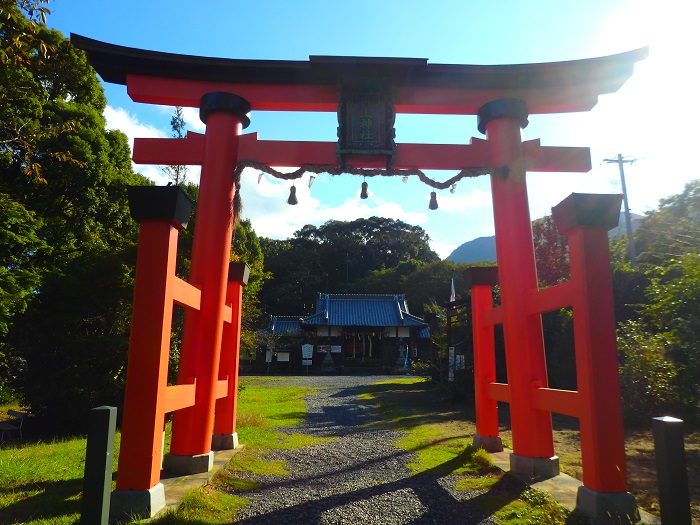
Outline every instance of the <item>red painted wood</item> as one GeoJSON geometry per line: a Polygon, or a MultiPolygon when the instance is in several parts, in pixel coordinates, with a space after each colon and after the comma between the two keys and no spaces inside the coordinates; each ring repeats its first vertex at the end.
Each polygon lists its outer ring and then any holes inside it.
{"type": "Polygon", "coordinates": [[[578,391],[544,388],[537,388],[534,394],[535,406],[540,410],[579,417],[581,412],[582,398],[578,391]]]}
{"type": "Polygon", "coordinates": [[[135,163],[142,164],[194,165],[201,165],[203,161],[204,143],[204,135],[198,133],[188,132],[187,137],[183,139],[145,138],[135,138],[132,159],[135,163]]]}
{"type": "Polygon", "coordinates": [[[580,423],[583,481],[584,486],[598,492],[627,492],[627,485],[620,387],[619,383],[614,313],[607,230],[606,226],[592,227],[578,226],[567,232],[570,257],[571,281],[574,286],[574,334],[576,353],[577,386],[582,397],[580,423]]]}
{"type": "MultiPolygon", "coordinates": [[[[486,141],[472,139],[474,143],[467,145],[445,144],[420,144],[408,143],[398,144],[394,168],[399,169],[415,169],[456,170],[472,167],[486,167],[497,166],[486,141]]],[[[290,141],[259,140],[257,132],[240,136],[239,158],[243,160],[254,160],[273,167],[300,166],[306,164],[337,165],[336,142],[290,141]]],[[[137,164],[202,164],[203,134],[189,133],[187,139],[135,138],[133,159],[137,164]]],[[[585,172],[591,169],[589,148],[541,147],[538,140],[524,142],[524,154],[529,171],[556,172],[585,172]]],[[[385,168],[386,158],[382,156],[374,157],[363,156],[349,159],[348,165],[360,168],[385,168]]]]}
{"type": "Polygon", "coordinates": [[[198,455],[210,452],[216,396],[216,385],[219,378],[219,364],[225,312],[226,288],[231,247],[233,214],[232,205],[235,190],[232,175],[238,159],[238,136],[241,131],[241,122],[239,117],[229,113],[215,112],[208,117],[205,137],[204,158],[201,175],[190,274],[190,281],[201,289],[201,307],[199,311],[187,310],[185,318],[178,383],[185,382],[185,378],[197,377],[196,403],[194,407],[174,412],[172,431],[171,453],[175,455],[198,455]]]}
{"type": "Polygon", "coordinates": [[[243,296],[243,283],[239,281],[230,281],[227,286],[226,299],[232,310],[232,317],[231,322],[225,325],[223,335],[221,350],[219,378],[228,378],[226,396],[216,401],[215,409],[214,434],[233,434],[236,430],[236,421],[239,365],[240,359],[240,342],[243,296]]]}
{"type": "Polygon", "coordinates": [[[499,430],[497,400],[489,395],[489,385],[496,382],[496,370],[494,336],[494,327],[485,321],[484,314],[492,308],[493,300],[491,286],[474,285],[471,290],[473,337],[473,348],[475,387],[476,433],[480,436],[498,436],[499,430]]]}
{"type": "Polygon", "coordinates": [[[504,383],[497,383],[496,382],[488,384],[488,391],[489,395],[492,399],[504,402],[511,403],[511,392],[508,384],[504,383]]]}
{"type": "Polygon", "coordinates": [[[528,293],[537,290],[537,277],[530,219],[519,121],[509,118],[501,118],[492,121],[486,125],[487,138],[492,148],[492,154],[498,165],[508,165],[510,169],[506,178],[497,174],[491,176],[491,181],[499,278],[507,370],[511,396],[511,422],[513,441],[513,450],[516,455],[535,458],[548,458],[554,456],[551,415],[536,408],[534,401],[534,389],[547,386],[547,377],[541,320],[539,316],[526,315],[528,293]]]}
{"type": "Polygon", "coordinates": [[[166,221],[142,221],[140,228],[132,319],[119,459],[116,490],[147,490],[159,483],[162,452],[162,434],[164,426],[164,415],[168,405],[166,393],[167,373],[173,305],[173,287],[175,271],[178,231],[166,221]]]}
{"type": "MultiPolygon", "coordinates": [[[[127,92],[135,102],[188,107],[199,107],[199,100],[206,93],[219,91],[235,93],[249,101],[254,111],[295,111],[336,112],[338,107],[337,85],[275,85],[220,82],[167,78],[127,74],[127,92]]],[[[505,88],[497,89],[419,87],[421,86],[399,87],[395,88],[395,109],[397,113],[414,114],[434,114],[475,115],[484,104],[498,98],[518,98],[526,101],[531,114],[544,114],[585,111],[592,109],[598,102],[599,86],[579,85],[563,90],[558,85],[552,88],[530,89],[505,88]]]]}

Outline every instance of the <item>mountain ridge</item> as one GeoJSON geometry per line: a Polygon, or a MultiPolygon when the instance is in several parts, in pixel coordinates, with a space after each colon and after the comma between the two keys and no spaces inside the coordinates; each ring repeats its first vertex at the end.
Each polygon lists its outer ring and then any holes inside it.
{"type": "MultiPolygon", "coordinates": [[[[480,237],[464,243],[455,249],[446,259],[455,263],[474,263],[488,261],[497,262],[495,240],[495,236],[487,236],[485,237],[480,237]]],[[[621,213],[618,226],[610,230],[608,235],[610,239],[619,238],[626,235],[626,223],[624,213],[621,213]]],[[[633,231],[640,225],[639,220],[644,216],[631,213],[632,225],[633,231]]]]}

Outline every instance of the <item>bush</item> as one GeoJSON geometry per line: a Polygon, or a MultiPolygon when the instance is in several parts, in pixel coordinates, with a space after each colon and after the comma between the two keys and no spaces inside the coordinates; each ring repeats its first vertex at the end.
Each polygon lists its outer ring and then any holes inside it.
{"type": "Polygon", "coordinates": [[[650,334],[638,321],[626,321],[618,330],[618,347],[620,362],[620,378],[623,409],[626,421],[635,424],[648,422],[649,418],[660,415],[660,411],[672,408],[677,402],[676,390],[674,386],[677,375],[675,363],[665,356],[669,343],[664,334],[650,334]]]}
{"type": "Polygon", "coordinates": [[[422,377],[432,377],[435,368],[432,362],[415,360],[411,364],[409,368],[409,373],[412,375],[422,377]]]}

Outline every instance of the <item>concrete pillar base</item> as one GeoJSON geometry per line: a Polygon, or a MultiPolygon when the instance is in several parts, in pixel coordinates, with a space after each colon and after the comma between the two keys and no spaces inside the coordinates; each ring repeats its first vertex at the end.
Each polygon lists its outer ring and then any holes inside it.
{"type": "Polygon", "coordinates": [[[183,455],[165,454],[163,462],[163,468],[168,471],[174,474],[187,475],[207,472],[213,468],[214,451],[203,454],[187,456],[183,455]]]}
{"type": "Polygon", "coordinates": [[[238,440],[238,436],[236,432],[230,434],[214,434],[212,437],[212,450],[226,450],[235,449],[239,444],[238,440]]]}
{"type": "Polygon", "coordinates": [[[496,452],[500,452],[504,450],[501,438],[500,436],[482,436],[478,435],[474,435],[473,442],[473,446],[477,448],[481,448],[491,453],[496,452]]]}
{"type": "Polygon", "coordinates": [[[619,524],[630,525],[639,522],[641,519],[635,498],[632,494],[623,492],[616,493],[612,492],[596,492],[584,486],[579,486],[577,495],[576,511],[584,514],[594,520],[596,524],[619,524]]]}
{"type": "Polygon", "coordinates": [[[121,521],[133,521],[134,518],[147,519],[154,517],[156,513],[165,508],[166,504],[164,485],[159,483],[147,490],[116,490],[111,493],[110,504],[109,522],[114,523],[121,521]]]}
{"type": "Polygon", "coordinates": [[[529,480],[542,479],[548,479],[556,476],[560,474],[559,463],[559,459],[556,455],[549,458],[536,458],[514,455],[516,454],[510,454],[510,472],[515,475],[529,480]]]}

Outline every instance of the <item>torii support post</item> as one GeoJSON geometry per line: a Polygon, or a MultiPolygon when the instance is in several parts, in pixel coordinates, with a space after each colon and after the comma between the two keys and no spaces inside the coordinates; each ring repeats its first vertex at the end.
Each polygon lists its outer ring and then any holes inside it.
{"type": "Polygon", "coordinates": [[[510,459],[511,472],[530,478],[548,478],[559,474],[559,460],[554,454],[551,413],[536,408],[534,396],[536,388],[548,386],[541,316],[526,314],[528,293],[538,290],[537,275],[526,184],[525,160],[520,130],[527,125],[528,111],[524,101],[517,99],[497,99],[482,106],[478,113],[478,128],[482,133],[486,133],[494,165],[504,167],[491,174],[491,180],[499,279],[500,285],[507,372],[511,398],[511,421],[513,449],[510,459]]]}
{"type": "Polygon", "coordinates": [[[165,494],[160,478],[164,421],[166,401],[167,373],[173,305],[177,278],[175,274],[178,230],[185,226],[193,205],[179,187],[131,187],[129,193],[131,215],[140,222],[140,228],[130,342],[116,490],[111,495],[110,521],[136,516],[151,517],[165,506],[165,494]]]}
{"type": "Polygon", "coordinates": [[[250,269],[245,263],[233,262],[229,264],[229,272],[225,303],[231,307],[232,314],[230,323],[225,324],[223,333],[220,362],[219,382],[225,381],[227,396],[217,399],[215,408],[214,434],[212,438],[212,450],[224,450],[233,449],[238,446],[238,438],[236,430],[236,423],[239,363],[240,359],[240,344],[243,288],[247,285],[250,269]]]}
{"type": "Polygon", "coordinates": [[[238,159],[239,136],[243,128],[250,123],[246,115],[250,110],[249,102],[234,94],[214,91],[203,96],[200,102],[200,118],[206,125],[199,195],[190,271],[190,282],[201,288],[201,309],[186,311],[178,379],[178,383],[185,383],[196,377],[196,390],[194,406],[174,412],[170,453],[164,459],[164,466],[170,471],[181,474],[205,473],[213,467],[212,437],[225,313],[225,306],[234,216],[233,203],[235,188],[233,176],[238,159]]]}
{"type": "Polygon", "coordinates": [[[496,368],[494,334],[494,327],[485,321],[485,313],[493,307],[493,300],[492,289],[498,282],[498,267],[491,267],[471,267],[464,272],[464,277],[467,288],[471,288],[475,393],[476,427],[476,433],[473,443],[475,447],[484,449],[489,452],[499,452],[503,450],[502,440],[499,435],[498,416],[498,407],[496,399],[491,398],[489,394],[489,385],[496,382],[496,368]]]}
{"type": "Polygon", "coordinates": [[[621,195],[573,194],[552,209],[553,217],[559,231],[567,236],[569,249],[575,347],[581,442],[583,485],[578,492],[577,507],[587,515],[602,518],[610,516],[633,523],[640,520],[635,497],[627,492],[627,484],[620,388],[619,384],[613,299],[609,258],[608,230],[618,224],[621,195]]]}

